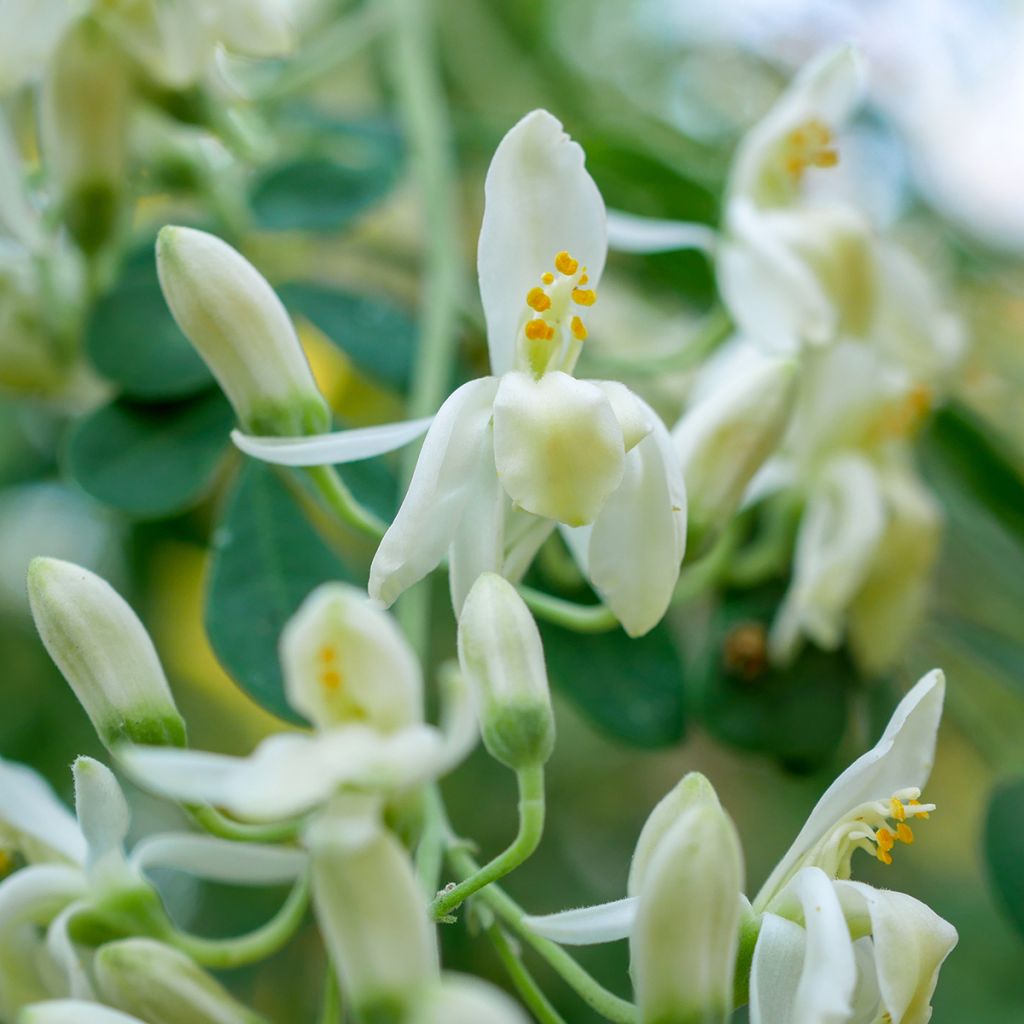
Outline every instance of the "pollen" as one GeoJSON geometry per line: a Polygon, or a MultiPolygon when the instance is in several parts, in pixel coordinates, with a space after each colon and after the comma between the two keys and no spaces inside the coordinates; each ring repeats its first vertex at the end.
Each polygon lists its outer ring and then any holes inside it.
{"type": "Polygon", "coordinates": [[[342,678],[340,672],[333,668],[324,670],[321,674],[320,678],[322,686],[326,689],[331,691],[335,691],[339,689],[342,682],[342,678]]]}
{"type": "Polygon", "coordinates": [[[533,341],[544,340],[551,340],[554,335],[554,328],[543,319],[539,317],[528,321],[525,326],[525,334],[528,339],[533,341]]]}
{"type": "Polygon", "coordinates": [[[919,811],[914,809],[922,806],[919,800],[913,799],[908,802],[907,806],[915,818],[922,819],[929,819],[931,814],[927,811],[919,811]]]}
{"type": "Polygon", "coordinates": [[[542,274],[541,278],[542,282],[546,285],[551,285],[554,281],[554,275],[549,271],[547,271],[542,274]]]}
{"type": "Polygon", "coordinates": [[[534,287],[528,292],[526,300],[528,306],[538,312],[543,312],[547,310],[551,307],[551,299],[542,287],[534,287]]]}
{"type": "Polygon", "coordinates": [[[585,267],[579,279],[579,285],[586,285],[589,281],[589,277],[586,271],[585,267]]]}
{"type": "Polygon", "coordinates": [[[588,334],[586,327],[579,316],[573,316],[571,323],[571,330],[574,337],[579,341],[583,341],[587,338],[588,334]]]}
{"type": "Polygon", "coordinates": [[[896,831],[896,838],[902,843],[908,845],[914,842],[914,835],[912,829],[906,824],[902,822],[898,824],[896,831]]]}
{"type": "Polygon", "coordinates": [[[888,864],[892,862],[891,852],[896,842],[909,845],[916,840],[913,831],[905,820],[908,815],[916,817],[928,817],[930,812],[935,809],[934,805],[921,803],[919,799],[920,792],[916,787],[899,791],[888,801],[884,801],[868,806],[867,811],[878,822],[878,826],[872,837],[875,845],[873,851],[869,843],[865,846],[883,863],[888,864]],[[890,820],[895,826],[889,825],[890,820]]]}
{"type": "Polygon", "coordinates": [[[875,837],[880,851],[887,852],[892,850],[895,844],[896,836],[889,828],[883,827],[878,830],[875,837]]]}
{"type": "Polygon", "coordinates": [[[597,296],[595,291],[591,289],[583,289],[575,288],[572,293],[572,300],[579,305],[588,307],[593,305],[596,302],[597,296]]]}
{"type": "Polygon", "coordinates": [[[883,849],[879,848],[876,855],[879,861],[886,865],[891,865],[893,861],[892,855],[883,849]]]}
{"type": "Polygon", "coordinates": [[[786,170],[793,178],[799,179],[809,167],[828,168],[836,166],[839,161],[839,153],[834,144],[834,137],[830,128],[819,119],[811,119],[789,133],[784,139],[782,145],[783,154],[782,161],[786,170]]]}
{"type": "Polygon", "coordinates": [[[557,270],[564,275],[571,276],[575,274],[579,266],[578,261],[571,257],[567,251],[563,250],[556,255],[554,265],[557,270]]]}
{"type": "Polygon", "coordinates": [[[319,654],[318,652],[319,660],[325,665],[331,665],[336,659],[337,653],[334,647],[329,645],[326,645],[320,649],[319,654]]]}
{"type": "Polygon", "coordinates": [[[895,795],[890,802],[891,813],[890,816],[897,821],[902,823],[905,819],[905,809],[903,804],[895,795]]]}

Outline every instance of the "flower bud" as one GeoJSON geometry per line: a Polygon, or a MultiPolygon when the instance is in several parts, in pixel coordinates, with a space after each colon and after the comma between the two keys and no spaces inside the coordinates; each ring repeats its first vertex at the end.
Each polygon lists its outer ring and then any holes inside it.
{"type": "Polygon", "coordinates": [[[458,632],[459,659],[464,675],[476,692],[484,742],[491,756],[514,769],[545,763],[554,746],[555,726],[541,640],[536,624],[522,599],[510,583],[496,574],[484,573],[475,582],[464,604],[458,632]]]}
{"type": "Polygon", "coordinates": [[[764,359],[751,354],[749,363],[744,359],[739,373],[728,377],[688,411],[673,430],[673,439],[683,468],[691,524],[700,529],[718,528],[728,521],[738,506],[751,479],[779,443],[787,425],[796,397],[796,365],[792,360],[764,359]]]}
{"type": "Polygon", "coordinates": [[[118,226],[126,161],[126,131],[129,109],[129,72],[117,47],[97,22],[85,17],[67,32],[52,59],[42,94],[41,121],[47,165],[55,175],[62,191],[64,221],[81,250],[93,254],[109,241],[118,226]]]}
{"type": "Polygon", "coordinates": [[[410,1024],[528,1024],[528,1018],[521,1008],[507,995],[495,986],[473,977],[447,973],[440,984],[417,1007],[410,1024]]]}
{"type": "Polygon", "coordinates": [[[135,1017],[96,1003],[75,999],[58,999],[38,1002],[26,1007],[17,1018],[18,1024],[146,1024],[135,1017]]]}
{"type": "Polygon", "coordinates": [[[306,845],[311,857],[314,901],[317,917],[342,989],[353,1008],[356,1019],[369,1023],[404,1021],[439,975],[436,935],[406,851],[375,819],[347,814],[348,808],[336,805],[316,818],[306,833],[306,845]]]}
{"type": "Polygon", "coordinates": [[[28,589],[32,615],[44,645],[83,705],[103,743],[109,747],[124,741],[149,745],[186,745],[185,724],[175,705],[155,648],[146,630],[126,601],[104,580],[85,569],[65,561],[39,557],[32,561],[28,574],[28,589]]]}
{"type": "Polygon", "coordinates": [[[250,433],[268,435],[316,434],[328,430],[331,418],[327,404],[317,388],[308,363],[289,316],[271,286],[245,258],[225,242],[203,231],[167,225],[160,231],[157,242],[157,265],[162,291],[176,321],[208,365],[233,406],[242,426],[250,433]]]}
{"type": "Polygon", "coordinates": [[[100,996],[109,1005],[153,1024],[263,1024],[264,1019],[234,999],[225,988],[183,953],[159,942],[144,938],[132,938],[102,946],[94,958],[94,972],[100,996]]]}
{"type": "Polygon", "coordinates": [[[724,1024],[729,1019],[733,997],[733,980],[742,912],[740,895],[743,884],[742,854],[735,827],[720,806],[712,789],[704,784],[697,797],[660,837],[645,863],[640,881],[636,917],[630,937],[631,970],[641,1024],[724,1024]]]}

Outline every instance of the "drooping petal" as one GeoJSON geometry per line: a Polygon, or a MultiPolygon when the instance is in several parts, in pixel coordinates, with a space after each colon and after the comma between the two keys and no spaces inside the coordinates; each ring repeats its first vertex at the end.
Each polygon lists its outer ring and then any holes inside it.
{"type": "Polygon", "coordinates": [[[561,372],[548,373],[538,380],[523,372],[510,372],[501,379],[494,402],[494,455],[499,479],[511,499],[527,511],[577,527],[594,520],[607,498],[622,481],[625,458],[623,432],[609,400],[602,389],[561,372]]]}
{"type": "Polygon", "coordinates": [[[616,210],[609,210],[607,215],[608,243],[612,250],[630,253],[656,253],[690,249],[713,252],[717,242],[717,234],[714,229],[704,224],[639,216],[616,210]]]}
{"type": "Polygon", "coordinates": [[[418,661],[394,619],[369,600],[363,591],[344,583],[326,583],[311,593],[286,625],[279,644],[288,702],[321,729],[353,722],[365,723],[382,732],[390,732],[423,719],[422,677],[418,661]]]}
{"type": "Polygon", "coordinates": [[[648,405],[621,382],[608,380],[589,380],[587,382],[602,390],[608,399],[622,431],[625,451],[629,452],[646,437],[650,434],[657,419],[656,415],[648,405]]]}
{"type": "Polygon", "coordinates": [[[179,833],[165,833],[145,837],[134,848],[130,857],[130,864],[140,872],[153,868],[178,870],[198,878],[234,884],[271,885],[291,882],[302,874],[308,866],[308,859],[304,852],[297,849],[253,843],[239,843],[208,836],[179,833]]]}
{"type": "Polygon", "coordinates": [[[269,463],[290,466],[311,466],[349,463],[371,458],[401,448],[426,432],[433,420],[433,416],[419,419],[363,428],[358,428],[305,437],[253,436],[234,429],[231,434],[232,441],[240,450],[253,457],[269,463]]]}
{"type": "Polygon", "coordinates": [[[875,800],[887,801],[900,790],[914,787],[922,788],[930,775],[944,696],[945,681],[942,671],[934,670],[921,679],[901,701],[876,745],[851,764],[829,787],[815,806],[794,842],[772,873],[754,902],[755,909],[763,909],[793,874],[802,857],[836,824],[859,806],[875,800]]]}
{"type": "Polygon", "coordinates": [[[527,915],[523,922],[538,935],[565,945],[588,945],[609,942],[627,938],[632,930],[639,902],[637,897],[629,897],[615,901],[569,910],[547,915],[527,915]]]}
{"type": "Polygon", "coordinates": [[[389,605],[406,589],[439,564],[459,527],[473,488],[481,461],[490,457],[488,428],[498,381],[492,377],[476,379],[461,386],[442,405],[428,431],[407,493],[398,514],[382,540],[370,569],[369,594],[389,605]]]}
{"type": "Polygon", "coordinates": [[[0,933],[15,928],[23,923],[45,924],[64,908],[85,892],[87,883],[81,871],[74,867],[53,864],[27,867],[5,878],[0,884],[0,933]]]}
{"type": "Polygon", "coordinates": [[[34,771],[26,766],[0,759],[0,842],[21,848],[29,862],[62,858],[77,864],[84,863],[86,852],[85,840],[75,818],[58,799],[46,781],[34,771]]]}
{"type": "Polygon", "coordinates": [[[603,271],[607,246],[605,207],[597,187],[584,166],[584,151],[564,133],[561,123],[545,110],[536,110],[525,116],[507,133],[494,154],[485,183],[485,208],[478,249],[478,270],[481,296],[485,313],[492,373],[500,376],[512,368],[518,331],[527,311],[526,294],[539,283],[541,273],[552,270],[555,256],[564,250],[585,267],[595,287],[603,271]]]}
{"type": "Polygon", "coordinates": [[[794,922],[771,913],[765,913],[762,918],[751,967],[749,1012],[751,1024],[798,1024],[793,1015],[797,989],[800,981],[807,936],[805,930],[794,922]]]}
{"type": "Polygon", "coordinates": [[[47,951],[66,979],[66,989],[69,995],[76,999],[94,999],[95,995],[86,967],[70,934],[70,922],[75,915],[88,906],[87,900],[70,904],[64,908],[50,924],[46,931],[46,943],[47,951]]]}
{"type": "Polygon", "coordinates": [[[607,498],[592,527],[587,552],[587,573],[596,590],[630,636],[641,636],[660,622],[670,602],[685,551],[686,533],[686,492],[682,471],[668,431],[651,409],[652,431],[626,456],[622,484],[607,498]]]}
{"type": "Polygon", "coordinates": [[[93,879],[101,882],[112,881],[126,873],[123,848],[130,822],[129,809],[123,793],[113,774],[106,766],[91,758],[82,756],[76,759],[72,767],[75,784],[75,798],[77,817],[88,848],[86,864],[87,871],[93,879]]]}

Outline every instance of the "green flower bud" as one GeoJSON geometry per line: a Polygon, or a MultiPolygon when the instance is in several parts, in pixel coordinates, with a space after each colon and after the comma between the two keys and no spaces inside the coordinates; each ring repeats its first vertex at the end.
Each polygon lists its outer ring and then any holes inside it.
{"type": "Polygon", "coordinates": [[[331,418],[328,405],[319,391],[287,311],[266,280],[244,257],[222,240],[204,232],[182,227],[166,226],[160,231],[156,248],[159,277],[163,293],[175,320],[213,372],[246,432],[265,435],[292,435],[321,433],[329,429],[331,418]]]}
{"type": "Polygon", "coordinates": [[[109,1005],[153,1024],[265,1024],[265,1019],[235,1000],[224,987],[184,954],[159,942],[143,938],[133,938],[101,946],[94,960],[94,970],[100,997],[109,1005]]]}
{"type": "Polygon", "coordinates": [[[126,601],[104,580],[78,565],[51,558],[35,558],[28,569],[28,591],[33,618],[46,649],[67,680],[89,716],[102,741],[109,747],[125,741],[143,744],[185,746],[186,740],[185,724],[176,707],[158,657],[148,633],[126,601]]]}
{"type": "Polygon", "coordinates": [[[459,658],[463,673],[477,694],[483,741],[492,756],[515,770],[544,763],[554,747],[555,726],[541,640],[536,624],[521,597],[508,581],[494,573],[484,573],[475,582],[464,604],[458,631],[459,658]]]}

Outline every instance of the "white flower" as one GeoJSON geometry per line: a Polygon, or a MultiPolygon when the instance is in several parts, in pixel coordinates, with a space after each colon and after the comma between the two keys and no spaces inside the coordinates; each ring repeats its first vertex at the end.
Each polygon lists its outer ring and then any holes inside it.
{"type": "MultiPolygon", "coordinates": [[[[485,570],[517,580],[557,522],[574,529],[570,542],[602,598],[632,636],[648,632],[665,612],[677,577],[685,546],[685,488],[667,431],[653,410],[617,382],[577,380],[571,375],[588,329],[583,325],[606,259],[605,206],[584,165],[584,154],[549,113],[534,110],[509,131],[495,153],[485,184],[486,205],[478,252],[478,268],[493,375],[464,384],[447,399],[430,426],[404,503],[378,549],[370,574],[370,594],[388,603],[449,556],[454,605],[460,610],[471,583],[485,570]]],[[[235,441],[249,455],[293,465],[348,461],[386,450],[380,428],[281,444],[236,434],[235,441]]],[[[408,441],[416,428],[410,423],[410,436],[394,435],[392,447],[408,441]]]]}
{"type": "Polygon", "coordinates": [[[406,789],[444,773],[463,758],[477,738],[474,710],[459,677],[451,677],[451,715],[443,730],[423,722],[423,683],[418,663],[396,623],[353,586],[326,583],[312,593],[286,626],[280,643],[288,702],[314,724],[314,733],[282,733],[264,740],[249,757],[151,747],[122,747],[118,752],[128,770],[149,789],[180,801],[215,804],[244,819],[273,820],[310,811],[344,786],[383,792],[406,789]]]}
{"type": "Polygon", "coordinates": [[[439,984],[427,995],[420,1000],[411,1019],[411,1024],[498,1024],[527,1024],[528,1018],[520,1006],[500,989],[475,977],[446,973],[439,984]]]}
{"type": "Polygon", "coordinates": [[[58,999],[39,1002],[27,1007],[18,1019],[19,1024],[145,1024],[137,1018],[90,1001],[74,999],[58,999]]]}

